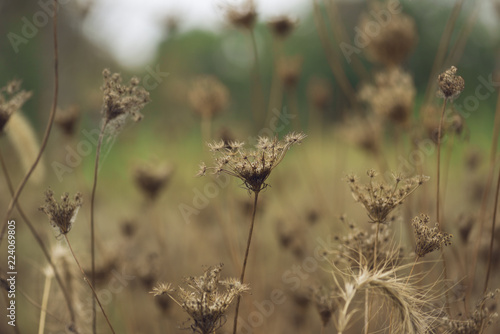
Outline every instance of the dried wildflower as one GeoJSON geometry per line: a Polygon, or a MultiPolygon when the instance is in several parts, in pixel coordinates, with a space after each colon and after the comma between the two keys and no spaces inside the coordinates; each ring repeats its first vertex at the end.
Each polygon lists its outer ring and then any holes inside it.
{"type": "Polygon", "coordinates": [[[253,0],[247,0],[243,3],[242,3],[240,8],[233,5],[226,5],[226,16],[227,20],[237,28],[252,29],[256,22],[257,14],[255,4],[253,0]]]}
{"type": "Polygon", "coordinates": [[[485,294],[477,304],[473,312],[465,320],[459,319],[454,319],[444,318],[444,324],[446,328],[450,333],[463,334],[477,334],[484,333],[487,328],[493,324],[498,316],[498,313],[494,312],[496,305],[496,300],[494,306],[487,308],[486,303],[490,300],[495,300],[496,296],[500,291],[498,289],[493,292],[485,294]]]}
{"type": "Polygon", "coordinates": [[[248,151],[243,148],[244,143],[238,142],[233,142],[229,143],[229,147],[222,141],[212,143],[208,145],[214,156],[215,166],[208,168],[203,162],[197,175],[200,176],[206,175],[207,170],[217,175],[224,173],[238,178],[243,181],[245,187],[250,191],[257,193],[266,188],[267,184],[265,182],[274,168],[281,162],[289,149],[296,144],[300,144],[306,135],[302,133],[292,133],[285,136],[283,140],[279,141],[277,137],[270,139],[266,137],[259,137],[258,142],[254,151],[248,151]]]}
{"type": "Polygon", "coordinates": [[[208,334],[213,333],[224,325],[225,321],[225,312],[233,300],[245,292],[249,291],[248,285],[242,284],[236,279],[232,278],[224,280],[219,280],[220,271],[222,270],[222,264],[216,266],[212,266],[206,269],[203,275],[198,277],[189,277],[185,279],[187,288],[179,287],[175,296],[174,294],[175,290],[170,283],[160,283],[155,287],[151,293],[155,296],[167,295],[177,304],[185,310],[191,318],[192,323],[190,327],[195,333],[208,334]]]}
{"type": "Polygon", "coordinates": [[[438,93],[439,96],[445,99],[452,100],[456,98],[463,91],[465,84],[464,79],[460,76],[456,76],[457,69],[455,66],[451,66],[449,69],[439,75],[437,80],[439,88],[438,93]]]}
{"type": "Polygon", "coordinates": [[[441,249],[443,247],[451,244],[452,235],[444,232],[440,232],[438,223],[433,229],[427,226],[430,221],[430,216],[423,214],[419,216],[415,217],[412,221],[412,226],[413,226],[416,239],[416,246],[415,251],[416,255],[420,258],[433,251],[441,249]]]}
{"type": "Polygon", "coordinates": [[[20,109],[27,100],[31,97],[32,93],[21,89],[21,81],[17,80],[13,80],[6,85],[0,89],[0,134],[4,131],[5,126],[9,120],[12,114],[20,109]]]}
{"type": "Polygon", "coordinates": [[[311,288],[312,299],[320,316],[322,322],[322,326],[325,327],[327,326],[336,308],[336,305],[334,305],[334,301],[332,293],[326,291],[326,289],[322,287],[315,287],[311,288]]]}
{"type": "Polygon", "coordinates": [[[308,83],[307,91],[308,99],[313,106],[318,110],[322,111],[326,111],[330,105],[332,101],[332,95],[333,89],[329,81],[322,78],[317,77],[313,77],[308,83]]]}
{"type": "Polygon", "coordinates": [[[373,169],[366,172],[370,179],[369,184],[361,185],[355,175],[347,175],[345,179],[349,185],[353,198],[363,206],[366,210],[371,223],[386,223],[389,215],[397,206],[402,204],[406,198],[418,188],[422,184],[430,178],[426,176],[416,176],[412,178],[405,178],[400,174],[393,173],[393,177],[395,182],[391,185],[384,182],[380,183],[373,181],[377,174],[373,169]]]}
{"type": "Polygon", "coordinates": [[[375,84],[366,85],[360,90],[359,97],[361,101],[365,102],[370,106],[374,113],[397,124],[406,124],[412,112],[416,92],[411,75],[397,67],[388,69],[375,75],[375,84]]]}
{"type": "Polygon", "coordinates": [[[188,94],[189,101],[194,111],[203,117],[212,117],[221,112],[227,107],[229,99],[229,92],[225,85],[223,84],[214,76],[204,75],[205,76],[200,76],[195,80],[191,89],[188,94]]]}
{"type": "Polygon", "coordinates": [[[272,19],[268,21],[268,25],[275,36],[279,38],[285,38],[293,31],[296,26],[297,22],[289,17],[285,15],[281,16],[279,16],[272,19]]]}
{"type": "Polygon", "coordinates": [[[341,126],[338,130],[347,141],[352,143],[370,154],[376,155],[380,152],[380,148],[382,133],[381,118],[371,118],[365,119],[358,117],[349,117],[341,126]]]}
{"type": "Polygon", "coordinates": [[[165,165],[161,165],[154,167],[150,165],[142,165],[136,167],[133,174],[134,178],[136,184],[139,188],[148,198],[152,200],[156,199],[161,190],[167,186],[171,178],[173,171],[171,167],[165,165]]]}
{"type": "Polygon", "coordinates": [[[75,105],[72,105],[65,110],[58,109],[54,119],[54,123],[58,125],[62,130],[65,135],[70,136],[74,135],[77,122],[80,118],[80,111],[79,107],[75,105]]]}
{"type": "Polygon", "coordinates": [[[301,56],[295,56],[291,57],[285,57],[281,58],[277,65],[277,73],[285,88],[289,90],[295,88],[298,82],[301,70],[303,59],[301,56]]]}
{"type": "MultiPolygon", "coordinates": [[[[413,50],[417,42],[418,38],[415,21],[406,14],[402,13],[397,15],[392,15],[390,20],[385,24],[380,26],[380,33],[370,35],[370,40],[365,49],[367,56],[375,62],[383,64],[390,67],[400,65],[409,55],[413,50]]],[[[372,15],[364,14],[361,19],[360,26],[361,31],[370,31],[374,22],[372,15]]],[[[386,9],[388,5],[386,1],[385,9],[383,4],[374,1],[375,7],[373,11],[378,12],[386,9]]]]}
{"type": "Polygon", "coordinates": [[[149,93],[143,88],[139,86],[139,79],[133,76],[128,85],[123,85],[120,73],[111,73],[109,69],[104,69],[103,74],[104,83],[101,89],[103,92],[103,102],[102,113],[106,128],[112,133],[119,131],[129,116],[131,116],[134,122],[140,121],[143,116],[140,112],[146,104],[150,102],[149,93]]]}
{"type": "Polygon", "coordinates": [[[83,203],[83,201],[81,193],[75,193],[73,200],[70,199],[68,192],[61,196],[61,202],[58,203],[54,198],[54,192],[49,188],[45,193],[45,205],[39,208],[43,212],[47,215],[52,226],[59,229],[60,234],[66,234],[70,231],[75,220],[80,207],[83,203]]]}

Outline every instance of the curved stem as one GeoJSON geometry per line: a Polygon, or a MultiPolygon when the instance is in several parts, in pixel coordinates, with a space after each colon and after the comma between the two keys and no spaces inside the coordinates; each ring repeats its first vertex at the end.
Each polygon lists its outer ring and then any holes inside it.
{"type": "MultiPolygon", "coordinates": [[[[91,197],[90,216],[90,220],[91,258],[91,278],[92,286],[96,285],[95,284],[95,232],[94,225],[95,198],[96,192],[99,167],[99,162],[101,147],[105,129],[108,122],[104,121],[100,131],[96,151],[96,156],[94,168],[94,177],[91,197]]],[[[92,298],[92,319],[93,333],[96,334],[97,333],[96,310],[96,298],[92,298]]]]}
{"type": "MultiPolygon", "coordinates": [[[[75,313],[72,305],[70,296],[66,286],[63,283],[63,281],[44,243],[41,237],[34,227],[34,226],[24,212],[21,207],[19,203],[16,203],[16,207],[21,217],[24,221],[38,244],[48,263],[52,269],[56,280],[60,287],[62,292],[70,314],[71,323],[75,324],[75,313]]],[[[12,183],[10,179],[8,171],[2,154],[0,151],[0,164],[2,168],[10,194],[13,195],[14,191],[12,183]]]]}
{"type": "MultiPolygon", "coordinates": [[[[258,198],[259,192],[254,192],[254,199],[252,217],[247,243],[244,260],[241,274],[240,278],[240,282],[243,283],[244,281],[245,272],[247,263],[250,246],[251,241],[253,232],[254,225],[258,198]]],[[[236,310],[234,320],[233,330],[233,334],[236,334],[237,330],[237,322],[239,310],[240,298],[240,294],[237,299],[236,306],[236,310]]]]}
{"type": "Polygon", "coordinates": [[[101,303],[93,286],[88,279],[76,256],[73,250],[68,238],[66,234],[64,234],[65,239],[67,243],[71,253],[81,272],[85,281],[89,286],[91,288],[94,298],[97,302],[112,332],[112,333],[116,334],[105,312],[101,303]]]}
{"type": "Polygon", "coordinates": [[[28,180],[41,159],[41,157],[46,147],[53,123],[57,107],[59,83],[58,79],[59,75],[58,66],[58,52],[57,31],[58,11],[57,0],[54,0],[53,34],[54,42],[54,92],[52,106],[48,122],[37,157],[14,193],[5,214],[3,221],[5,222],[0,233],[0,244],[1,244],[7,226],[7,222],[18,199],[28,180]]]}

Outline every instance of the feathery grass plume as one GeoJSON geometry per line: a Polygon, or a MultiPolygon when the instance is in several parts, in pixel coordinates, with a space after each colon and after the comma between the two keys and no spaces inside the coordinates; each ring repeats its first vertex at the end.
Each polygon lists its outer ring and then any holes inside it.
{"type": "Polygon", "coordinates": [[[374,84],[367,84],[361,89],[358,95],[360,100],[368,104],[375,114],[380,116],[396,124],[407,125],[409,119],[413,109],[414,102],[416,91],[411,75],[404,72],[400,67],[392,67],[384,71],[380,72],[375,75],[374,84]]]}
{"type": "Polygon", "coordinates": [[[295,56],[291,57],[282,57],[277,64],[277,72],[279,77],[282,82],[283,86],[288,90],[293,90],[296,86],[298,82],[302,66],[303,60],[302,56],[295,56]]]}
{"type": "Polygon", "coordinates": [[[439,75],[437,79],[438,84],[439,88],[437,92],[438,96],[450,101],[456,98],[463,90],[465,86],[465,80],[460,76],[456,76],[457,69],[455,66],[451,66],[449,69],[439,75]]]}
{"type": "Polygon", "coordinates": [[[13,80],[6,85],[0,89],[0,135],[4,130],[5,126],[9,120],[12,114],[19,110],[24,104],[32,95],[32,92],[28,92],[24,90],[21,90],[21,80],[13,80]]]}
{"type": "Polygon", "coordinates": [[[219,277],[223,264],[207,267],[202,276],[185,278],[186,287],[179,286],[178,289],[174,289],[171,283],[158,283],[151,293],[155,296],[167,295],[189,315],[191,319],[190,329],[195,333],[206,334],[211,334],[222,327],[225,323],[226,319],[225,313],[232,302],[234,298],[250,290],[247,284],[242,284],[235,278],[229,278],[221,281],[219,277]]]}
{"type": "Polygon", "coordinates": [[[370,180],[367,184],[360,184],[358,178],[352,174],[346,176],[345,179],[349,186],[353,197],[355,201],[360,203],[366,211],[371,223],[386,223],[389,215],[395,208],[402,204],[406,198],[425,182],[429,180],[429,177],[421,175],[410,178],[405,178],[399,173],[393,173],[394,182],[392,185],[385,182],[375,182],[374,180],[377,174],[372,168],[366,172],[370,180]]]}
{"type": "Polygon", "coordinates": [[[244,142],[231,142],[228,148],[223,141],[215,142],[208,145],[214,157],[215,165],[212,167],[207,167],[203,162],[197,175],[202,177],[208,172],[217,175],[223,173],[238,178],[242,181],[245,188],[252,192],[257,193],[267,187],[266,181],[273,169],[277,167],[283,159],[288,151],[293,145],[300,144],[306,135],[302,133],[295,133],[293,132],[286,135],[281,142],[276,136],[273,140],[266,137],[259,137],[258,142],[255,146],[256,150],[248,151],[243,148],[244,142]]]}
{"type": "MultiPolygon", "coordinates": [[[[36,135],[35,131],[26,117],[21,112],[16,112],[10,116],[9,121],[5,127],[5,132],[9,140],[14,147],[21,161],[21,164],[25,172],[30,169],[37,156],[40,149],[40,145],[36,135]]],[[[31,175],[29,181],[39,185],[42,182],[46,174],[46,168],[43,159],[41,158],[37,166],[31,175]]]]}
{"type": "Polygon", "coordinates": [[[201,75],[196,78],[193,83],[188,95],[189,102],[194,111],[204,118],[205,117],[211,118],[226,109],[229,101],[229,93],[227,87],[215,77],[210,75],[201,75]]]}
{"type": "Polygon", "coordinates": [[[427,254],[436,250],[438,250],[445,246],[447,246],[451,244],[452,235],[444,232],[440,232],[437,222],[436,227],[432,228],[428,227],[428,223],[430,222],[430,216],[423,214],[419,216],[415,217],[412,221],[412,227],[413,225],[416,241],[416,245],[415,252],[417,257],[422,258],[427,254]]]}
{"type": "Polygon", "coordinates": [[[67,234],[71,229],[79,210],[83,203],[82,195],[79,192],[74,195],[73,200],[71,200],[68,193],[64,193],[61,197],[61,201],[57,203],[53,192],[50,188],[45,191],[45,204],[38,209],[47,215],[52,226],[58,229],[61,235],[67,234]]]}
{"type": "MultiPolygon", "coordinates": [[[[393,333],[417,334],[432,333],[436,326],[436,318],[431,312],[435,308],[433,304],[441,297],[432,291],[433,286],[417,287],[411,280],[408,285],[407,279],[402,273],[407,269],[408,265],[394,266],[387,268],[378,268],[374,270],[365,266],[361,265],[355,270],[349,267],[341,270],[332,263],[333,269],[331,273],[336,289],[337,313],[335,324],[339,334],[343,334],[352,324],[354,315],[360,311],[359,299],[368,292],[373,296],[377,296],[377,304],[380,312],[386,307],[389,312],[393,312],[396,316],[392,317],[390,325],[393,333]]],[[[388,261],[389,264],[396,261],[388,261]]]]}
{"type": "Polygon", "coordinates": [[[164,164],[156,166],[145,164],[135,167],[133,174],[134,180],[139,189],[145,194],[145,196],[154,201],[158,196],[162,189],[164,189],[169,183],[173,173],[173,168],[164,164]]]}
{"type": "Polygon", "coordinates": [[[333,88],[330,82],[324,78],[316,77],[312,77],[309,81],[307,87],[307,97],[311,104],[316,110],[324,112],[328,109],[332,102],[332,96],[333,88]]]}
{"type": "Polygon", "coordinates": [[[139,86],[140,81],[137,77],[132,77],[128,85],[122,84],[122,76],[118,73],[111,73],[109,69],[104,69],[102,73],[104,81],[104,85],[100,88],[103,92],[103,103],[102,112],[104,124],[109,134],[116,134],[122,127],[130,116],[135,123],[139,121],[144,117],[140,112],[150,100],[149,94],[144,88],[139,86]]]}
{"type": "Polygon", "coordinates": [[[257,18],[257,14],[255,4],[253,0],[246,0],[239,6],[227,4],[224,6],[226,11],[225,15],[227,20],[236,27],[251,30],[254,26],[257,18]]]}
{"type": "Polygon", "coordinates": [[[478,301],[474,310],[466,319],[453,319],[447,318],[443,319],[444,326],[450,333],[463,334],[478,334],[485,333],[485,330],[493,324],[498,316],[498,312],[495,312],[496,306],[496,295],[498,295],[500,291],[498,289],[493,292],[487,293],[478,301]],[[493,305],[488,306],[486,305],[490,300],[494,300],[493,305]]]}
{"type": "Polygon", "coordinates": [[[298,22],[285,15],[281,15],[273,18],[268,21],[267,24],[275,37],[279,38],[284,39],[290,35],[293,32],[298,22]]]}
{"type": "Polygon", "coordinates": [[[73,136],[75,133],[77,124],[80,119],[81,114],[80,109],[77,105],[72,105],[64,109],[58,109],[54,119],[54,123],[59,126],[59,127],[66,136],[73,136]]]}
{"type": "MultiPolygon", "coordinates": [[[[399,13],[391,16],[389,21],[384,24],[379,26],[380,32],[370,36],[370,42],[364,49],[368,58],[375,62],[383,64],[389,67],[400,65],[410,54],[413,50],[418,40],[418,34],[416,28],[415,21],[409,16],[403,13],[399,13]]],[[[370,31],[374,21],[373,17],[367,13],[361,15],[360,26],[360,31],[370,31]]],[[[381,3],[377,1],[373,1],[372,11],[378,12],[385,9],[390,5],[390,1],[385,1],[381,3]]]]}

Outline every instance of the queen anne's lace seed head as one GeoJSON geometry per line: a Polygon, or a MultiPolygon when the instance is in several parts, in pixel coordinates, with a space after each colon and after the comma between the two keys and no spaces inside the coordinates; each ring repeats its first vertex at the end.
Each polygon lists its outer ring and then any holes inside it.
{"type": "Polygon", "coordinates": [[[204,163],[200,165],[198,176],[202,176],[209,172],[217,175],[224,173],[238,178],[242,180],[245,187],[256,194],[267,187],[266,181],[273,169],[280,163],[291,146],[301,143],[306,136],[304,133],[289,133],[283,140],[279,141],[276,137],[272,139],[265,137],[260,137],[253,151],[248,151],[243,148],[243,143],[239,142],[230,142],[228,145],[221,141],[208,144],[210,150],[214,156],[215,164],[213,167],[207,167],[204,163]]]}
{"type": "Polygon", "coordinates": [[[413,219],[412,224],[416,238],[416,245],[415,252],[418,257],[422,257],[429,253],[451,244],[452,235],[448,234],[449,233],[440,232],[438,223],[434,228],[427,227],[430,220],[430,216],[422,214],[413,219]]]}
{"type": "Polygon", "coordinates": [[[67,234],[71,229],[73,224],[76,219],[77,214],[83,202],[82,196],[79,192],[75,194],[73,200],[70,199],[68,192],[61,196],[61,202],[58,203],[55,199],[53,191],[49,188],[45,193],[46,199],[45,204],[39,209],[47,215],[52,226],[59,229],[61,235],[67,234]]]}

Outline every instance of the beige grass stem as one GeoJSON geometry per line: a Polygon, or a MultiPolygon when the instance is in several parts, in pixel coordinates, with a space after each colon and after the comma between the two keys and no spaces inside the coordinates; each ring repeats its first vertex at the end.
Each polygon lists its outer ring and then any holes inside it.
{"type": "MultiPolygon", "coordinates": [[[[254,226],[258,197],[260,192],[254,192],[254,199],[251,224],[249,231],[247,243],[243,264],[240,279],[240,283],[244,284],[244,279],[247,263],[249,252],[252,237],[254,226]]],[[[237,324],[239,309],[240,301],[241,297],[238,296],[236,304],[236,308],[234,320],[233,330],[233,334],[237,334],[237,324]]]]}
{"type": "Polygon", "coordinates": [[[105,318],[107,323],[111,330],[113,334],[115,334],[115,332],[103,307],[98,297],[93,285],[91,283],[88,279],[76,256],[74,252],[67,236],[67,234],[63,234],[71,253],[81,272],[86,283],[88,284],[92,291],[94,298],[97,302],[105,318]]]}
{"type": "Polygon", "coordinates": [[[40,314],[40,318],[39,325],[38,334],[43,334],[45,329],[45,324],[47,311],[47,307],[50,294],[50,289],[51,285],[52,277],[53,276],[50,268],[49,267],[46,271],[45,280],[42,298],[42,302],[40,314]]]}

